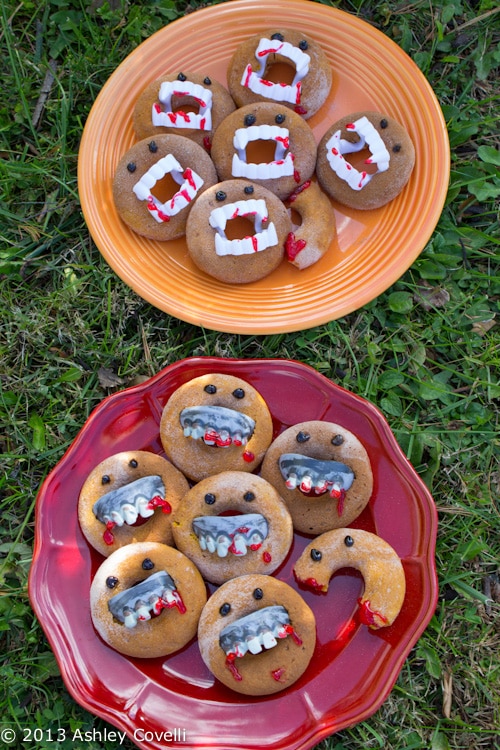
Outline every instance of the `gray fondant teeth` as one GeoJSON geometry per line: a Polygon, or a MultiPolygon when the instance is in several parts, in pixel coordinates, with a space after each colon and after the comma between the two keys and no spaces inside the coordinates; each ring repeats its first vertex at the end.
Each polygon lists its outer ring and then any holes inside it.
{"type": "Polygon", "coordinates": [[[231,445],[245,445],[252,436],[255,426],[255,422],[252,418],[245,414],[229,408],[220,406],[193,406],[182,410],[180,414],[180,421],[185,437],[190,437],[194,439],[201,439],[208,445],[222,447],[227,447],[231,445]]]}
{"type": "Polygon", "coordinates": [[[253,612],[235,621],[222,630],[219,637],[219,643],[227,656],[231,655],[242,657],[248,652],[258,655],[262,650],[274,647],[279,639],[285,638],[288,634],[287,628],[290,624],[288,612],[282,605],[273,605],[253,612]]]}
{"type": "Polygon", "coordinates": [[[216,553],[218,557],[226,557],[230,552],[235,555],[240,556],[246,555],[249,549],[254,550],[260,547],[268,534],[268,522],[261,514],[245,514],[233,516],[202,516],[194,518],[192,522],[192,527],[198,539],[201,550],[207,550],[211,553],[216,553]]]}
{"type": "Polygon", "coordinates": [[[119,527],[125,524],[132,525],[137,521],[138,517],[147,518],[154,514],[154,509],[148,507],[151,500],[155,497],[165,498],[165,488],[161,477],[156,475],[142,477],[101,496],[93,506],[93,512],[97,519],[105,524],[111,522],[119,527]]]}
{"type": "Polygon", "coordinates": [[[166,606],[174,606],[177,599],[175,595],[176,589],[174,581],[166,571],[159,571],[143,581],[111,598],[108,602],[108,607],[113,616],[129,628],[133,628],[139,620],[150,620],[152,613],[157,613],[156,608],[159,601],[164,602],[166,606]]]}
{"type": "Polygon", "coordinates": [[[292,490],[298,488],[305,493],[313,492],[318,495],[328,491],[338,492],[342,490],[346,491],[351,487],[355,477],[354,473],[350,467],[340,462],[316,459],[300,454],[289,453],[281,455],[278,462],[281,473],[288,489],[292,490]]]}

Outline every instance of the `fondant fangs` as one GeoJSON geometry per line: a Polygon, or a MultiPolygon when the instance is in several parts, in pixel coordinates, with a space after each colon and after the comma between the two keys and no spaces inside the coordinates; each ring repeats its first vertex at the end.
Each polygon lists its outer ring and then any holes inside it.
{"type": "Polygon", "coordinates": [[[120,526],[125,524],[132,525],[137,522],[139,517],[145,519],[153,515],[155,508],[164,503],[165,493],[165,488],[161,477],[157,475],[153,475],[140,478],[102,495],[93,506],[93,513],[100,522],[120,526]]]}
{"type": "Polygon", "coordinates": [[[327,492],[334,498],[339,499],[351,487],[355,477],[351,468],[341,462],[315,459],[301,454],[288,453],[280,455],[279,462],[279,467],[287,488],[291,490],[298,489],[307,495],[321,495],[327,492]]]}
{"type": "Polygon", "coordinates": [[[163,609],[176,607],[182,615],[186,610],[181,597],[171,576],[165,571],[159,571],[143,581],[111,598],[108,603],[108,607],[112,615],[128,628],[133,628],[141,621],[147,621],[154,615],[159,615],[163,609]]]}
{"type": "Polygon", "coordinates": [[[134,192],[138,199],[147,201],[147,206],[152,216],[158,223],[167,222],[190,204],[196,197],[204,182],[202,178],[190,168],[184,169],[172,154],[168,154],[152,165],[149,169],[133,187],[134,192]],[[152,192],[156,184],[169,174],[180,187],[171,198],[162,203],[152,192]]]}
{"type": "Polygon", "coordinates": [[[153,125],[158,126],[195,129],[200,130],[212,130],[212,118],[211,114],[212,104],[212,91],[200,85],[186,80],[178,81],[165,81],[161,84],[158,98],[160,102],[154,104],[152,108],[152,119],[153,125]],[[186,112],[179,108],[174,111],[173,106],[173,100],[178,102],[180,108],[183,101],[187,104],[196,103],[199,112],[186,112]]]}
{"type": "Polygon", "coordinates": [[[236,152],[233,156],[232,165],[232,177],[245,177],[250,180],[258,180],[273,179],[294,175],[294,156],[289,150],[289,130],[278,126],[262,124],[235,129],[233,145],[236,152]],[[275,149],[274,160],[270,162],[248,163],[246,156],[246,149],[249,143],[255,141],[274,141],[275,149]]]}
{"type": "Polygon", "coordinates": [[[279,639],[285,638],[289,635],[298,638],[291,624],[287,610],[282,605],[273,605],[255,611],[231,623],[220,632],[219,641],[221,647],[229,660],[242,657],[248,652],[252,654],[257,654],[264,650],[270,649],[277,645],[279,639]]]}
{"type": "Polygon", "coordinates": [[[204,516],[193,518],[192,527],[198,539],[201,550],[207,550],[211,553],[216,553],[218,557],[225,557],[230,553],[237,556],[244,556],[249,551],[257,551],[268,536],[268,522],[261,514],[244,514],[232,516],[204,516]]]}
{"type": "Polygon", "coordinates": [[[180,414],[180,422],[185,436],[196,440],[201,439],[206,445],[220,447],[245,446],[254,433],[255,421],[246,414],[226,407],[201,405],[183,409],[180,414]]]}
{"type": "Polygon", "coordinates": [[[251,64],[245,68],[241,81],[241,85],[248,88],[254,93],[279,102],[286,102],[292,104],[300,104],[301,94],[301,83],[309,70],[310,56],[291,44],[277,37],[272,39],[262,38],[257,47],[255,55],[260,67],[254,71],[251,64]],[[275,83],[264,78],[269,55],[279,55],[287,59],[295,68],[294,79],[290,85],[281,82],[275,83]]]}
{"type": "Polygon", "coordinates": [[[354,190],[358,191],[371,181],[375,174],[389,170],[390,155],[378,131],[365,115],[354,122],[346,125],[346,129],[357,134],[360,139],[354,142],[341,138],[341,129],[335,131],[325,145],[327,158],[332,170],[354,190]],[[373,173],[357,170],[344,158],[344,154],[357,153],[366,147],[370,150],[370,156],[365,163],[371,165],[376,165],[377,171],[373,173]]]}
{"type": "Polygon", "coordinates": [[[215,248],[217,256],[232,255],[244,255],[262,251],[277,244],[278,239],[274,222],[269,222],[266,201],[251,199],[238,201],[218,207],[211,212],[209,219],[210,225],[216,230],[215,239],[215,248]],[[226,236],[227,221],[240,217],[246,218],[254,222],[255,233],[244,238],[230,240],[226,236]]]}

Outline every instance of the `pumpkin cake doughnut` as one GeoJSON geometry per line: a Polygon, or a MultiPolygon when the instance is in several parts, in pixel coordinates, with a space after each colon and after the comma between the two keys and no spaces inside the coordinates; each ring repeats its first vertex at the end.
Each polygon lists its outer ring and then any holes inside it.
{"type": "Polygon", "coordinates": [[[290,108],[306,120],[316,113],[326,100],[332,84],[332,70],[327,58],[320,46],[315,40],[299,31],[286,28],[271,28],[252,36],[239,45],[229,63],[227,77],[229,91],[239,107],[261,101],[274,101],[290,108]]]}
{"type": "Polygon", "coordinates": [[[316,141],[312,129],[300,116],[280,103],[262,103],[248,104],[236,110],[225,118],[214,134],[211,153],[220,181],[236,178],[246,179],[263,186],[284,200],[301,184],[310,179],[315,170],[317,151],[316,141]]]}
{"type": "Polygon", "coordinates": [[[172,514],[189,488],[188,482],[182,473],[163,457],[147,451],[126,451],[110,456],[97,465],[88,475],[80,492],[78,504],[78,517],[82,531],[90,545],[106,556],[123,546],[142,541],[173,543],[171,524],[172,514]]]}
{"type": "Polygon", "coordinates": [[[133,116],[133,126],[138,139],[155,137],[159,134],[177,134],[193,140],[209,152],[213,133],[223,119],[237,107],[230,94],[223,85],[209,76],[191,72],[170,73],[158,78],[147,86],[136,101],[133,116]]]}
{"type": "Polygon", "coordinates": [[[166,455],[183,474],[194,481],[228,470],[252,472],[259,466],[272,440],[273,427],[271,415],[265,401],[256,389],[243,379],[228,374],[212,373],[194,378],[182,385],[172,393],[163,410],[160,423],[160,437],[166,455]]]}
{"type": "Polygon", "coordinates": [[[208,600],[201,614],[198,630],[198,644],[203,661],[218,680],[231,689],[243,694],[257,696],[270,695],[285,689],[297,681],[307,669],[314,651],[316,640],[316,627],[314,614],[299,593],[287,584],[271,576],[255,575],[244,575],[224,583],[208,600]]]}
{"type": "Polygon", "coordinates": [[[92,621],[98,633],[107,644],[121,653],[131,657],[150,658],[168,655],[182,648],[196,635],[199,618],[207,597],[206,585],[195,565],[175,548],[159,543],[144,542],[125,546],[114,552],[99,567],[90,587],[90,604],[92,621]]]}
{"type": "Polygon", "coordinates": [[[300,270],[304,269],[317,262],[326,252],[329,248],[336,231],[335,213],[328,196],[324,193],[316,182],[307,181],[289,196],[286,202],[289,207],[299,215],[301,222],[299,226],[289,234],[285,243],[285,251],[287,259],[300,270]]]}
{"type": "Polygon", "coordinates": [[[278,436],[268,449],[261,468],[261,476],[272,484],[284,500],[291,514],[295,530],[305,534],[317,535],[334,528],[345,526],[353,521],[367,505],[373,490],[373,477],[369,457],[361,442],[348,430],[335,423],[317,420],[312,420],[293,425],[278,436]]]}
{"type": "Polygon", "coordinates": [[[334,572],[342,568],[354,568],[362,574],[364,581],[364,592],[358,601],[360,621],[371,629],[377,629],[391,625],[399,614],[404,602],[406,586],[405,573],[400,559],[395,550],[384,540],[375,534],[363,530],[347,528],[339,528],[320,535],[305,548],[295,564],[294,573],[297,580],[301,583],[320,592],[327,592],[330,580],[334,572]]]}
{"type": "Polygon", "coordinates": [[[323,136],[318,145],[316,172],[318,180],[326,193],[342,204],[357,209],[376,209],[391,201],[401,192],[408,181],[414,166],[415,158],[414,146],[405,128],[388,115],[369,111],[363,111],[345,116],[332,125],[323,136]]]}
{"type": "Polygon", "coordinates": [[[189,254],[196,265],[204,272],[225,283],[241,284],[255,281],[268,275],[278,267],[284,256],[285,242],[290,232],[291,224],[287,211],[281,200],[264,187],[244,180],[236,179],[218,183],[205,191],[196,202],[189,216],[186,229],[186,240],[189,254]]]}
{"type": "Polygon", "coordinates": [[[154,139],[146,138],[134,144],[119,161],[113,180],[113,196],[116,208],[122,220],[136,233],[157,241],[171,240],[184,235],[188,215],[195,200],[209,186],[217,182],[217,176],[212,160],[202,146],[183,136],[175,135],[158,135],[154,139]]]}
{"type": "Polygon", "coordinates": [[[172,526],[176,547],[195,563],[205,579],[217,585],[237,576],[252,573],[271,574],[280,566],[290,549],[293,538],[293,529],[290,515],[282,499],[271,485],[260,477],[246,472],[228,471],[203,479],[190,489],[180,503],[174,516],[172,526]]]}

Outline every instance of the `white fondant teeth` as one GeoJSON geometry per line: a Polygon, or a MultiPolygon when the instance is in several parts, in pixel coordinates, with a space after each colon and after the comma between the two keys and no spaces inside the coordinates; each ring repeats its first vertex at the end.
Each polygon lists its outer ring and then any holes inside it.
{"type": "Polygon", "coordinates": [[[252,66],[248,65],[244,71],[241,81],[241,85],[247,87],[254,92],[274,101],[280,101],[292,103],[300,103],[300,84],[309,71],[310,56],[298,48],[285,41],[262,38],[257,47],[255,55],[260,64],[259,70],[253,71],[252,66]],[[295,65],[296,71],[292,84],[274,83],[263,79],[269,54],[279,54],[289,59],[295,65]]]}
{"type": "Polygon", "coordinates": [[[159,111],[154,104],[152,110],[152,121],[154,126],[160,126],[206,130],[211,130],[212,126],[211,116],[212,100],[212,92],[199,84],[188,81],[173,81],[161,83],[158,100],[164,105],[164,111],[159,111]],[[199,109],[198,113],[172,112],[172,96],[189,97],[197,101],[199,109]]]}
{"type": "Polygon", "coordinates": [[[248,651],[253,654],[257,654],[261,652],[263,648],[263,644],[261,643],[260,636],[255,636],[248,639],[247,644],[248,651]]]}
{"type": "Polygon", "coordinates": [[[336,461],[315,459],[306,455],[289,453],[281,455],[278,461],[279,468],[287,489],[292,490],[297,488],[306,493],[313,492],[318,495],[325,493],[329,490],[334,493],[343,490],[347,491],[351,487],[354,480],[354,473],[348,465],[336,461]]]}
{"type": "Polygon", "coordinates": [[[261,180],[278,178],[293,175],[294,171],[294,157],[288,150],[289,142],[289,129],[264,124],[251,126],[246,128],[239,128],[234,132],[233,143],[236,152],[233,156],[232,165],[232,176],[237,177],[245,177],[251,180],[261,180]],[[249,143],[256,141],[275,141],[275,159],[270,162],[254,163],[246,161],[246,149],[249,143]]]}
{"type": "Polygon", "coordinates": [[[287,612],[281,605],[273,605],[266,608],[252,612],[229,625],[221,631],[219,641],[221,647],[227,655],[233,655],[237,657],[243,657],[246,653],[259,654],[265,649],[270,649],[276,646],[279,639],[286,638],[288,634],[287,626],[291,623],[287,612]]]}
{"type": "Polygon", "coordinates": [[[255,421],[245,414],[225,407],[209,406],[198,406],[185,408],[180,415],[180,421],[184,436],[194,439],[202,439],[208,445],[216,445],[222,447],[227,447],[234,444],[245,444],[252,435],[255,425],[255,421]]]}
{"type": "Polygon", "coordinates": [[[139,200],[148,202],[148,207],[154,219],[159,223],[167,221],[185,208],[196,196],[204,181],[195,171],[189,169],[189,180],[185,176],[186,172],[172,154],[168,154],[152,165],[149,169],[132,188],[136,196],[139,200]],[[151,191],[158,181],[164,178],[169,173],[180,188],[172,197],[163,203],[154,196],[151,191]]]}
{"type": "Polygon", "coordinates": [[[298,482],[298,478],[296,474],[290,474],[287,479],[286,482],[286,487],[291,490],[295,489],[297,486],[298,482]]]}
{"type": "Polygon", "coordinates": [[[135,611],[137,615],[137,618],[144,621],[151,619],[151,614],[149,609],[147,605],[143,604],[138,607],[137,606],[135,611]]]}
{"type": "MultiPolygon", "coordinates": [[[[278,240],[274,223],[272,221],[265,229],[261,228],[268,220],[268,214],[266,202],[262,199],[251,199],[244,201],[239,201],[216,208],[210,213],[209,224],[216,230],[215,241],[215,248],[218,256],[250,254],[261,251],[277,244],[278,240]],[[225,232],[227,222],[236,217],[250,217],[254,222],[255,234],[244,238],[231,240],[227,239],[225,232]]],[[[238,433],[238,438],[242,437],[238,433]]]]}
{"type": "Polygon", "coordinates": [[[154,513],[154,509],[149,507],[148,508],[149,502],[148,498],[144,497],[139,497],[136,503],[137,510],[139,514],[142,518],[146,518],[151,517],[154,513]]]}
{"type": "Polygon", "coordinates": [[[216,553],[218,557],[226,557],[230,552],[237,556],[245,556],[249,550],[255,550],[261,546],[269,531],[267,520],[259,512],[234,516],[200,516],[193,519],[192,528],[198,539],[201,550],[216,553]]]}
{"type": "Polygon", "coordinates": [[[353,142],[341,138],[341,130],[336,131],[328,140],[325,145],[328,162],[337,176],[348,184],[351,189],[358,191],[368,184],[375,175],[388,169],[390,162],[390,155],[378,131],[365,115],[353,123],[349,130],[356,133],[359,137],[359,141],[353,142]],[[370,150],[370,157],[365,162],[377,165],[377,171],[373,173],[360,172],[344,159],[344,155],[361,151],[366,145],[370,150]]]}
{"type": "Polygon", "coordinates": [[[138,619],[137,614],[133,612],[130,612],[125,615],[124,621],[124,625],[128,628],[134,628],[137,623],[138,619]]]}
{"type": "Polygon", "coordinates": [[[278,643],[273,633],[269,630],[262,633],[262,643],[265,649],[269,649],[273,647],[278,643]]]}

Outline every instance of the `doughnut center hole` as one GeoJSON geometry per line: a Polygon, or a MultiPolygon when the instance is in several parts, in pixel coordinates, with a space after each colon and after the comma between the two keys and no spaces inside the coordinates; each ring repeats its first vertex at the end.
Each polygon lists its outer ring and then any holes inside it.
{"type": "Polygon", "coordinates": [[[292,223],[294,229],[296,229],[302,225],[302,218],[301,214],[297,212],[294,208],[290,208],[290,216],[292,223]]]}
{"type": "Polygon", "coordinates": [[[295,66],[288,61],[277,56],[273,60],[269,59],[265,69],[263,78],[273,83],[282,83],[288,85],[292,85],[296,72],[295,66]]]}
{"type": "Polygon", "coordinates": [[[376,173],[378,169],[377,164],[373,163],[367,165],[366,160],[371,158],[372,154],[369,148],[366,146],[359,151],[348,154],[344,154],[344,159],[355,168],[358,172],[365,172],[368,174],[372,174],[376,173]]]}
{"type": "Polygon", "coordinates": [[[229,517],[243,515],[242,511],[233,509],[228,509],[218,514],[218,517],[229,517]]]}
{"type": "Polygon", "coordinates": [[[172,178],[170,172],[156,182],[151,191],[152,195],[163,204],[170,200],[179,190],[179,184],[172,178]]]}
{"type": "Polygon", "coordinates": [[[253,163],[251,164],[270,163],[276,160],[276,143],[272,140],[256,140],[249,142],[246,148],[246,160],[247,164],[253,163]]]}
{"type": "Polygon", "coordinates": [[[255,232],[255,226],[252,220],[243,216],[239,216],[229,220],[226,224],[225,231],[226,238],[229,240],[240,240],[250,236],[254,236],[255,232]]]}
{"type": "Polygon", "coordinates": [[[175,113],[182,112],[187,113],[199,114],[199,104],[194,98],[187,96],[176,96],[174,95],[171,100],[172,112],[175,113]]]}

